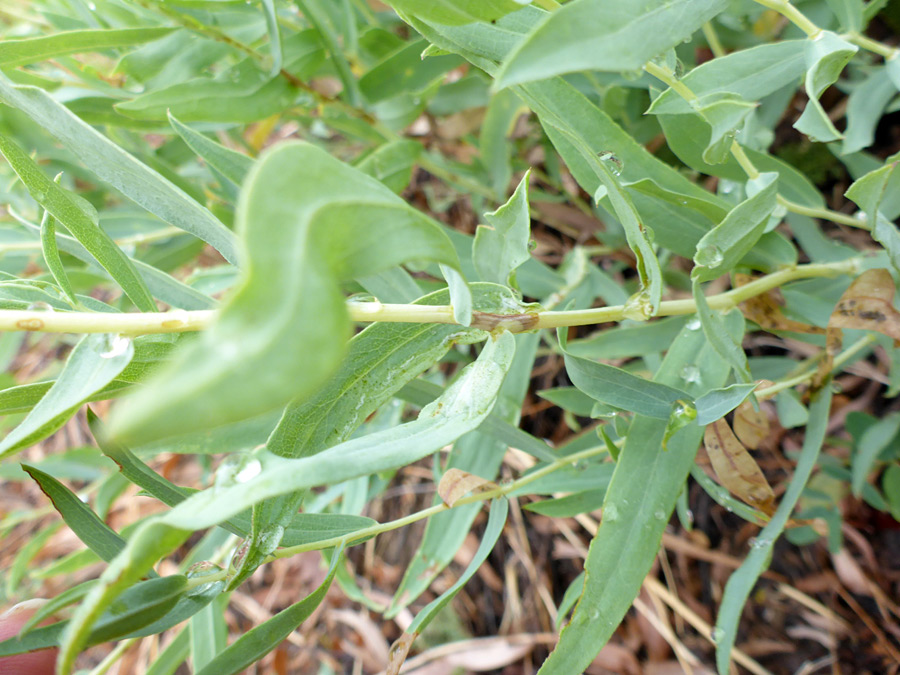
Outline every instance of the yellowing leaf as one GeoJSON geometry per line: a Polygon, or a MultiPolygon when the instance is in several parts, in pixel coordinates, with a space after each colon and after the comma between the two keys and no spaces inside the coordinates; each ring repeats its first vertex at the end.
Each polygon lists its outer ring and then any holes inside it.
{"type": "Polygon", "coordinates": [[[711,464],[720,483],[738,498],[770,515],[774,512],[775,495],[758,465],[748,451],[740,442],[725,420],[721,419],[706,427],[704,438],[704,444],[711,464]]]}

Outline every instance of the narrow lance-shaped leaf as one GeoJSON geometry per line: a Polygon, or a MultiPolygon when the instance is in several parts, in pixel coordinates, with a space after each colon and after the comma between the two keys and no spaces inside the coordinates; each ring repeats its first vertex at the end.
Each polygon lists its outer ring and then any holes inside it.
{"type": "Polygon", "coordinates": [[[884,247],[893,266],[896,270],[900,271],[900,236],[896,225],[883,215],[879,210],[888,186],[900,157],[900,153],[887,158],[885,165],[864,175],[854,182],[844,195],[851,199],[863,210],[870,225],[873,238],[884,247]]]}
{"type": "Polygon", "coordinates": [[[210,244],[232,263],[238,262],[235,235],[206,209],[169,181],[142,163],[83,121],[44,91],[35,87],[16,85],[0,72],[0,101],[23,112],[61,142],[101,179],[109,183],[130,199],[166,221],[194,235],[210,244]]]}
{"type": "Polygon", "coordinates": [[[279,25],[276,5],[274,0],[262,0],[262,8],[265,18],[267,30],[269,38],[269,55],[272,62],[270,70],[270,74],[274,76],[278,74],[282,67],[283,60],[281,34],[279,25]]]}
{"type": "Polygon", "coordinates": [[[90,203],[65,189],[49,178],[32,159],[7,137],[0,135],[0,150],[35,200],[50,214],[66,226],[69,230],[121,287],[126,294],[142,312],[156,312],[157,308],[152,296],[130,260],[105,231],[100,227],[97,212],[90,203]]]}
{"type": "Polygon", "coordinates": [[[496,87],[500,88],[581,70],[595,70],[619,72],[640,70],[646,62],[688,38],[707,21],[726,8],[728,3],[724,0],[632,0],[626,3],[615,0],[574,0],[555,11],[535,27],[507,58],[496,76],[496,87]]]}
{"type": "Polygon", "coordinates": [[[592,398],[605,404],[658,419],[666,420],[670,418],[674,406],[680,401],[691,402],[691,396],[684,391],[661,383],[645,379],[618,368],[572,355],[566,351],[566,328],[560,328],[557,332],[560,345],[564,355],[566,371],[573,384],[580,390],[592,398]]]}
{"type": "Polygon", "coordinates": [[[852,461],[851,474],[852,472],[851,485],[853,494],[858,498],[862,496],[866,480],[882,452],[891,445],[900,430],[900,414],[894,413],[875,423],[865,431],[860,439],[852,461]]]}
{"type": "Polygon", "coordinates": [[[822,31],[806,41],[805,54],[807,69],[805,87],[809,100],[802,114],[792,126],[816,141],[827,142],[842,139],[843,135],[836,129],[818,99],[828,87],[835,83],[844,67],[857,52],[859,48],[845,41],[831,31],[822,31]]]}
{"type": "Polygon", "coordinates": [[[57,284],[62,290],[73,306],[78,307],[80,303],[76,298],[75,293],[61,260],[57,244],[55,221],[49,212],[45,211],[41,224],[41,242],[43,255],[47,267],[57,284]]]}
{"type": "Polygon", "coordinates": [[[171,126],[187,145],[211,167],[220,173],[237,186],[240,187],[254,163],[253,159],[239,152],[230,149],[210,139],[181,122],[169,111],[168,118],[171,126]]]}
{"type": "Polygon", "coordinates": [[[117,336],[91,334],[83,337],[72,351],[63,370],[55,382],[22,422],[7,435],[0,444],[0,457],[45,438],[61,427],[78,408],[84,402],[95,392],[107,385],[123,371],[133,356],[134,348],[131,340],[117,336]]]}
{"type": "Polygon", "coordinates": [[[466,24],[479,21],[493,21],[507,14],[521,9],[523,5],[527,3],[516,0],[388,0],[388,4],[404,14],[429,21],[434,21],[441,24],[454,25],[466,24]]]}
{"type": "Polygon", "coordinates": [[[411,259],[432,259],[458,268],[459,262],[451,242],[435,222],[422,215],[381,184],[307,143],[280,143],[253,167],[242,192],[236,220],[247,247],[246,279],[221,312],[217,322],[181,354],[112,418],[110,431],[124,442],[135,444],[245,419],[311,394],[332,375],[345,351],[350,323],[336,282],[384,270],[411,259]]]}
{"type": "MultiPolygon", "coordinates": [[[[657,555],[662,535],[694,461],[695,453],[703,434],[703,428],[692,422],[670,437],[665,451],[662,446],[669,421],[638,415],[632,423],[606,494],[601,525],[591,544],[585,564],[585,585],[570,624],[562,631],[558,645],[539,671],[544,675],[558,675],[583,672],[615,630],[636,596],[657,555]]],[[[674,341],[654,379],[661,384],[672,385],[683,381],[689,396],[724,385],[729,367],[708,343],[702,332],[685,327],[674,341]],[[686,381],[682,374],[686,367],[702,365],[698,377],[686,381]]],[[[727,318],[729,330],[738,335],[742,327],[735,316],[727,318]]]]}
{"type": "Polygon", "coordinates": [[[482,280],[517,287],[515,283],[515,269],[530,258],[529,244],[530,230],[530,222],[528,200],[528,182],[530,175],[529,170],[522,179],[512,197],[502,206],[492,212],[483,214],[487,224],[477,226],[473,247],[473,262],[482,280]]]}
{"type": "Polygon", "coordinates": [[[113,530],[68,488],[48,474],[36,468],[22,464],[23,468],[38,484],[75,535],[102,559],[108,562],[121,552],[125,545],[125,540],[113,530]]]}
{"type": "Polygon", "coordinates": [[[775,542],[782,533],[792,512],[814,469],[825,437],[832,395],[828,385],[813,393],[810,409],[809,422],[798,462],[787,489],[771,520],[752,543],[750,552],[738,570],[734,572],[727,582],[720,607],[715,629],[716,645],[716,661],[719,673],[725,675],[729,672],[731,652],[736,638],[738,623],[745,604],[759,576],[768,568],[775,542]]]}
{"type": "Polygon", "coordinates": [[[291,460],[270,456],[264,457],[266,466],[251,480],[197,493],[165,514],[139,526],[129,539],[127,547],[107,568],[75,614],[66,632],[59,659],[60,669],[66,671],[85,644],[93,625],[105,608],[159,559],[182,544],[193,531],[216,525],[265,499],[324,483],[331,484],[399,467],[420,459],[475,428],[488,416],[514,355],[515,342],[511,334],[505,332],[486,344],[479,357],[442,396],[424,408],[416,421],[347,442],[308,458],[291,460]]]}
{"type": "Polygon", "coordinates": [[[232,675],[241,671],[251,665],[274,649],[293,631],[312,614],[324,598],[332,582],[338,567],[342,562],[343,543],[333,552],[331,565],[325,579],[312,593],[241,636],[202,668],[196,675],[232,675]]]}
{"type": "Polygon", "coordinates": [[[137,45],[164,37],[178,28],[160,26],[152,27],[113,29],[88,29],[68,31],[39,37],[16,39],[5,39],[0,45],[0,67],[12,68],[57,57],[80,52],[94,52],[102,50],[137,45]]]}
{"type": "Polygon", "coordinates": [[[487,524],[479,546],[466,569],[453,585],[419,612],[392,649],[390,662],[386,670],[389,675],[398,673],[414,640],[465,585],[485,561],[496,544],[506,522],[508,511],[508,500],[504,498],[492,500],[487,524]]]}
{"type": "MultiPolygon", "coordinates": [[[[350,342],[349,353],[327,385],[310,399],[290,404],[267,442],[267,450],[280,457],[298,458],[311,456],[347,439],[368,417],[400,389],[440,359],[453,345],[483,341],[489,334],[479,329],[460,330],[459,326],[434,324],[375,323],[359,333],[350,342]]],[[[281,534],[294,517],[305,495],[301,490],[255,505],[252,538],[237,574],[229,584],[233,588],[249,575],[281,542],[281,534]]],[[[472,289],[480,311],[506,313],[519,306],[513,293],[504,287],[476,282],[472,289]]],[[[420,298],[415,304],[447,304],[449,292],[445,289],[420,298]]]]}
{"type": "Polygon", "coordinates": [[[702,154],[703,160],[710,164],[716,164],[724,162],[730,155],[731,147],[736,135],[747,118],[756,108],[756,104],[729,92],[714,93],[691,102],[692,109],[699,114],[711,127],[710,139],[702,154]]]}

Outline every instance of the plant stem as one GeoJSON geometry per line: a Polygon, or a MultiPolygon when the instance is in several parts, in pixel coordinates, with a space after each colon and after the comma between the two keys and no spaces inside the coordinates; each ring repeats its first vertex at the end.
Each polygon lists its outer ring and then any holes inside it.
{"type": "MultiPolygon", "coordinates": [[[[57,312],[43,310],[0,310],[0,331],[20,331],[70,333],[113,333],[125,335],[190,332],[206,329],[216,317],[218,310],[205,310],[144,313],[57,312]]],[[[514,332],[545,328],[595,324],[626,319],[623,304],[584,310],[562,311],[546,311],[534,314],[495,315],[477,311],[473,313],[473,326],[491,330],[500,326],[514,332]]],[[[855,274],[859,271],[858,258],[838,262],[800,265],[764,276],[736,289],[708,297],[708,303],[713,309],[728,310],[748,299],[796,279],[837,276],[843,274],[855,274]]],[[[347,302],[347,311],[354,322],[383,322],[455,324],[452,307],[448,305],[385,304],[377,302],[347,302]]],[[[694,299],[662,301],[656,316],[687,315],[696,311],[694,299]]]]}
{"type": "Polygon", "coordinates": [[[817,25],[810,20],[799,10],[786,0],[755,0],[755,2],[780,14],[796,25],[799,28],[809,37],[813,37],[819,34],[821,30],[817,25]]]}
{"type": "MultiPolygon", "coordinates": [[[[818,372],[816,368],[812,369],[798,375],[776,383],[766,388],[757,390],[754,395],[760,400],[765,400],[774,397],[777,393],[803,383],[815,377],[818,372]]],[[[859,340],[835,357],[831,371],[836,372],[840,367],[861,350],[875,342],[877,337],[873,332],[859,339],[859,340]]]]}
{"type": "Polygon", "coordinates": [[[787,199],[778,194],[777,201],[789,211],[795,213],[825,220],[861,229],[870,230],[872,229],[871,225],[865,217],[859,218],[824,208],[807,207],[787,199]]]}
{"type": "Polygon", "coordinates": [[[711,21],[708,21],[703,24],[702,29],[705,38],[706,38],[708,45],[716,58],[725,56],[727,53],[719,38],[714,26],[711,21]]]}
{"type": "Polygon", "coordinates": [[[561,7],[561,4],[555,0],[534,0],[533,4],[547,11],[551,12],[555,11],[561,7]]]}
{"type": "Polygon", "coordinates": [[[842,35],[844,39],[866,50],[882,56],[886,60],[890,60],[896,58],[900,55],[900,49],[883,44],[872,39],[856,31],[852,31],[842,35]]]}
{"type": "Polygon", "coordinates": [[[607,453],[606,446],[599,446],[568,455],[553,462],[516,480],[491,490],[477,493],[459,499],[451,506],[442,503],[404,517],[359,530],[351,534],[301,545],[279,549],[270,557],[271,561],[277,558],[289,557],[298,553],[335,547],[345,538],[348,546],[360,540],[402,527],[417,521],[457,507],[476,502],[485,501],[498,497],[505,496],[548,474],[552,473],[561,468],[579,461],[607,453]]]}
{"type": "MultiPolygon", "coordinates": [[[[155,231],[144,234],[138,234],[124,237],[114,240],[116,244],[120,246],[135,245],[167,239],[177,236],[188,234],[184,229],[173,227],[166,227],[155,231]]],[[[42,246],[40,240],[21,242],[4,244],[0,244],[0,256],[6,253],[25,251],[40,251],[42,246]]]]}

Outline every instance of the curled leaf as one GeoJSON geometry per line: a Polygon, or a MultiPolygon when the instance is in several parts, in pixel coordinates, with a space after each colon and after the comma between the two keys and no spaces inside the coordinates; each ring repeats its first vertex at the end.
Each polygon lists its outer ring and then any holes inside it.
{"type": "Polygon", "coordinates": [[[900,313],[893,307],[893,299],[896,289],[893,279],[887,269],[871,269],[860,275],[843,294],[829,320],[829,327],[847,328],[873,330],[889,336],[896,340],[900,340],[900,313]]]}
{"type": "Polygon", "coordinates": [[[437,490],[442,500],[448,507],[452,507],[461,498],[467,494],[484,492],[499,487],[494,483],[481,477],[456,468],[451,468],[446,471],[439,482],[437,490]]]}
{"type": "MultiPolygon", "coordinates": [[[[777,291],[773,290],[748,299],[738,305],[745,318],[753,321],[766,331],[789,331],[798,333],[813,334],[824,334],[824,329],[806,324],[789,318],[783,314],[777,291]]],[[[749,275],[741,274],[734,274],[734,287],[744,286],[754,279],[749,275]]]]}
{"type": "Polygon", "coordinates": [[[756,450],[764,439],[768,438],[770,427],[768,416],[761,410],[756,410],[751,401],[744,401],[736,410],[734,417],[734,432],[744,446],[756,450]]]}
{"type": "Polygon", "coordinates": [[[735,435],[725,420],[721,419],[706,427],[704,435],[704,444],[711,464],[720,483],[739,499],[769,514],[774,512],[775,495],[757,463],[735,435]]]}

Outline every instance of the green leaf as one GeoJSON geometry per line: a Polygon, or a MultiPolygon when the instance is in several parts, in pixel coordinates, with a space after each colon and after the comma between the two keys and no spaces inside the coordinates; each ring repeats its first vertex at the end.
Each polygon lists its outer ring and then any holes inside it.
{"type": "Polygon", "coordinates": [[[171,639],[165,647],[156,656],[145,672],[145,675],[174,675],[180,665],[185,662],[188,657],[190,646],[190,636],[188,628],[182,628],[175,637],[171,639]]]}
{"type": "Polygon", "coordinates": [[[852,492],[857,498],[861,497],[867,479],[881,453],[890,445],[900,431],[900,414],[891,414],[877,422],[867,429],[860,439],[852,459],[851,468],[852,477],[851,484],[852,492]]]}
{"type": "Polygon", "coordinates": [[[567,342],[567,350],[570,355],[591,359],[615,359],[642,356],[656,352],[661,353],[667,350],[686,322],[688,318],[675,316],[642,323],[635,325],[622,325],[597,332],[584,338],[567,342]]]}
{"type": "MultiPolygon", "coordinates": [[[[308,457],[346,440],[365,420],[401,388],[443,357],[454,344],[469,344],[487,339],[487,332],[476,329],[461,330],[459,326],[435,324],[375,323],[358,334],[350,341],[349,353],[327,385],[311,398],[289,404],[266,444],[268,451],[281,457],[296,458],[308,457]]],[[[305,496],[304,492],[297,492],[258,504],[254,508],[252,540],[230,587],[235,589],[281,542],[281,533],[294,516],[305,496]]],[[[518,305],[513,294],[502,286],[480,283],[472,286],[481,311],[506,313],[518,305]]],[[[413,304],[446,305],[450,294],[444,289],[421,298],[413,304]]]]}
{"type": "Polygon", "coordinates": [[[41,489],[52,502],[55,509],[59,512],[63,519],[76,536],[102,559],[108,562],[115,558],[125,546],[125,540],[101,519],[76,495],[64,485],[48,474],[34,467],[23,464],[23,469],[37,482],[41,489]]]}
{"type": "Polygon", "coordinates": [[[866,78],[855,86],[848,98],[846,114],[847,122],[844,140],[841,149],[841,155],[852,154],[873,144],[875,140],[875,131],[888,105],[897,93],[897,89],[891,81],[887,68],[876,68],[870,72],[866,78]]]}
{"type": "Polygon", "coordinates": [[[145,388],[115,412],[110,431],[123,442],[136,444],[245,419],[314,393],[334,373],[345,351],[350,325],[336,282],[381,271],[411,259],[429,259],[459,267],[455,249],[441,229],[378,182],[343,164],[315,146],[301,143],[282,143],[270,151],[256,164],[244,184],[237,218],[247,251],[247,279],[222,310],[217,322],[178,354],[145,388]]]}
{"type": "Polygon", "coordinates": [[[466,327],[470,326],[472,321],[473,302],[472,295],[467,282],[463,275],[457,269],[441,263],[440,269],[448,285],[454,320],[459,324],[466,327]]]}
{"type": "MultiPolygon", "coordinates": [[[[410,182],[413,169],[423,150],[422,144],[414,140],[402,139],[383,144],[356,164],[356,168],[386,185],[394,192],[399,194],[406,189],[410,182]]],[[[411,300],[422,294],[418,293],[409,299],[411,300]]]]}
{"type": "Polygon", "coordinates": [[[362,95],[359,88],[359,84],[346,57],[342,48],[340,39],[328,11],[320,3],[313,0],[294,0],[305,18],[318,34],[329,56],[343,86],[343,93],[351,105],[359,107],[362,103],[362,95]]]}
{"type": "Polygon", "coordinates": [[[734,309],[725,314],[712,310],[709,305],[703,292],[701,283],[695,279],[692,285],[693,296],[697,307],[696,311],[705,335],[715,349],[731,366],[735,371],[736,376],[744,383],[749,383],[751,378],[746,355],[742,348],[741,342],[743,335],[736,339],[726,330],[725,319],[729,314],[740,317],[743,324],[743,318],[739,310],[734,309]]]}
{"type": "Polygon", "coordinates": [[[41,242],[44,259],[48,269],[59,287],[65,294],[73,306],[77,307],[79,304],[60,257],[56,237],[55,219],[45,210],[41,225],[41,242]]]}
{"type": "Polygon", "coordinates": [[[863,15],[863,0],[827,0],[828,4],[838,20],[841,27],[844,31],[859,31],[864,28],[863,15]]]}
{"type": "MultiPolygon", "coordinates": [[[[110,608],[101,615],[87,639],[86,645],[93,645],[129,636],[147,629],[169,614],[185,596],[187,578],[182,575],[172,575],[136,583],[126,590],[110,608]]],[[[0,657],[48,648],[59,645],[70,622],[64,621],[31,630],[24,636],[10,638],[0,643],[0,657]]]]}
{"type": "Polygon", "coordinates": [[[492,500],[486,527],[478,548],[466,569],[452,586],[416,614],[415,618],[406,630],[409,634],[419,634],[466,584],[484,562],[496,544],[506,522],[509,506],[506,498],[492,500]]]}
{"type": "Polygon", "coordinates": [[[695,408],[697,412],[696,421],[698,425],[705,426],[723,417],[733,410],[745,400],[756,387],[757,383],[746,383],[742,384],[733,384],[724,388],[711,390],[695,400],[695,408]]]}
{"type": "MultiPolygon", "coordinates": [[[[571,621],[561,633],[559,643],[539,671],[545,675],[583,672],[615,630],[634,600],[657,555],[662,535],[694,460],[695,453],[703,434],[703,427],[692,422],[669,439],[667,451],[661,448],[668,421],[639,415],[632,423],[606,494],[601,525],[591,544],[585,564],[585,580],[584,589],[571,621]]],[[[729,368],[708,344],[702,332],[685,327],[672,344],[655,379],[657,383],[670,386],[680,380],[685,366],[702,366],[698,379],[688,384],[688,394],[693,395],[724,385],[729,368]]],[[[742,334],[737,321],[730,321],[729,329],[735,335],[742,334]]]]}
{"type": "Polygon", "coordinates": [[[5,456],[45,438],[61,427],[90,396],[108,384],[122,372],[132,358],[134,348],[132,342],[125,338],[100,334],[90,334],[83,337],[72,351],[63,370],[57,379],[22,422],[0,442],[0,456],[5,456]]]}
{"type": "MultiPolygon", "coordinates": [[[[474,521],[482,507],[480,503],[471,503],[437,514],[429,518],[419,544],[385,613],[389,618],[397,615],[424,593],[455,557],[464,544],[474,521]]],[[[497,404],[489,417],[500,419],[511,429],[518,425],[522,405],[530,384],[530,378],[540,337],[539,333],[516,334],[516,354],[508,374],[501,387],[497,404]]],[[[489,479],[496,479],[509,444],[487,433],[487,420],[477,431],[469,433],[457,440],[449,454],[443,470],[457,469],[489,479]]],[[[436,495],[433,503],[440,504],[440,497],[436,495]]]]}
{"type": "Polygon", "coordinates": [[[571,355],[566,350],[565,328],[559,328],[557,333],[564,356],[567,375],[577,388],[592,398],[605,404],[658,419],[668,420],[676,403],[680,401],[691,402],[691,398],[685,391],[633,375],[622,369],[571,355]]]}
{"type": "Polygon", "coordinates": [[[733,573],[727,582],[720,606],[714,634],[716,645],[716,661],[719,673],[724,675],[729,672],[732,649],[736,638],[738,623],[745,604],[759,576],[768,568],[775,542],[782,533],[816,465],[826,432],[832,395],[830,385],[826,382],[822,388],[813,393],[810,408],[810,415],[800,455],[792,477],[775,513],[769,522],[751,543],[750,552],[738,570],[733,573]]]}
{"type": "Polygon", "coordinates": [[[510,160],[511,144],[508,138],[513,126],[525,107],[520,98],[511,90],[504,90],[494,94],[491,98],[479,134],[479,145],[482,162],[487,170],[491,180],[491,186],[498,200],[505,199],[512,175],[512,169],[510,160]]]}
{"type": "Polygon", "coordinates": [[[167,117],[171,126],[187,145],[210,166],[232,182],[235,186],[240,187],[254,163],[252,158],[224,146],[195,131],[178,120],[170,111],[167,117]]]}
{"type": "Polygon", "coordinates": [[[710,139],[702,155],[704,161],[710,164],[716,164],[724,162],[730,155],[731,146],[737,133],[747,118],[756,109],[756,104],[745,100],[739,96],[728,92],[720,92],[703,97],[691,102],[691,106],[711,127],[710,139]]]}
{"type": "Polygon", "coordinates": [[[264,458],[267,465],[252,480],[197,493],[168,512],[139,526],[129,539],[127,547],[107,568],[73,617],[60,652],[60,669],[68,668],[86,643],[92,626],[106,607],[161,557],[181,545],[193,531],[221,523],[262,500],[324,483],[331,484],[396,468],[421,459],[478,426],[489,414],[515,351],[515,342],[511,334],[505,332],[486,344],[479,357],[441,397],[424,408],[416,421],[346,442],[316,455],[298,460],[285,459],[270,455],[264,458]]]}
{"type": "Polygon", "coordinates": [[[14,143],[5,136],[0,135],[0,150],[35,200],[52,216],[64,224],[75,237],[91,254],[121,287],[126,294],[141,311],[157,312],[155,301],[128,257],[99,225],[99,219],[96,211],[90,203],[65,189],[45,175],[38,165],[14,143]]]}
{"type": "Polygon", "coordinates": [[[219,601],[207,604],[203,609],[192,616],[189,622],[190,636],[190,651],[192,668],[196,671],[202,670],[210,663],[225,649],[227,644],[228,630],[224,617],[225,605],[220,601],[228,598],[220,596],[219,601]]]}
{"type": "Polygon", "coordinates": [[[505,204],[494,211],[483,215],[488,224],[477,226],[473,247],[473,261],[482,280],[510,286],[515,289],[515,270],[530,258],[529,244],[530,234],[530,221],[528,199],[528,182],[530,175],[529,170],[522,179],[513,195],[505,204]]]}
{"type": "Polygon", "coordinates": [[[807,68],[805,87],[809,100],[802,114],[792,126],[817,142],[827,142],[842,139],[843,135],[836,129],[819,102],[819,98],[826,89],[837,81],[843,68],[859,49],[830,31],[821,31],[818,35],[807,39],[804,56],[807,68]]]}
{"type": "Polygon", "coordinates": [[[264,14],[269,41],[269,55],[272,61],[269,73],[273,76],[278,75],[281,70],[283,63],[282,42],[275,0],[261,0],[262,9],[264,14]]]}
{"type": "Polygon", "coordinates": [[[900,522],[900,464],[894,463],[887,468],[884,473],[882,479],[882,488],[894,519],[900,522]]]}
{"type": "Polygon", "coordinates": [[[619,72],[640,70],[645,63],[688,38],[707,21],[727,7],[725,0],[634,0],[624,3],[613,0],[573,0],[551,14],[534,28],[507,58],[496,76],[496,87],[500,88],[582,70],[595,70],[619,72]]]}
{"type": "Polygon", "coordinates": [[[583,513],[589,513],[599,509],[602,505],[605,498],[606,491],[605,486],[603,488],[577,492],[567,496],[527,503],[522,508],[551,518],[570,518],[583,513]]]}
{"type": "Polygon", "coordinates": [[[19,39],[5,39],[0,45],[0,68],[13,68],[70,54],[84,52],[92,52],[136,45],[156,40],[172,33],[176,27],[154,27],[114,29],[88,29],[67,31],[45,36],[19,39]]]}
{"type": "Polygon", "coordinates": [[[461,64],[462,60],[457,55],[430,56],[423,59],[423,52],[428,44],[424,39],[407,44],[387,57],[367,72],[359,81],[359,86],[362,93],[371,103],[377,103],[387,99],[404,94],[415,93],[427,88],[433,82],[461,64]]]}
{"type": "Polygon", "coordinates": [[[710,281],[732,270],[753,247],[763,234],[769,218],[776,206],[778,174],[773,172],[767,172],[748,182],[748,193],[753,193],[750,197],[733,208],[721,222],[700,239],[697,245],[697,250],[694,259],[695,267],[692,271],[692,277],[699,282],[710,281]]]}
{"type": "Polygon", "coordinates": [[[197,672],[197,675],[231,675],[241,671],[257,661],[274,649],[307,619],[323,600],[332,582],[338,566],[343,560],[342,554],[343,544],[334,551],[330,568],[324,580],[311,594],[245,633],[197,672]]]}
{"type": "MultiPolygon", "coordinates": [[[[681,78],[682,83],[701,99],[708,99],[709,95],[730,93],[750,102],[758,101],[784,87],[795,84],[802,76],[806,69],[803,54],[806,40],[787,40],[779,42],[760,45],[715,58],[693,69],[681,78]]],[[[692,106],[670,87],[654,100],[647,112],[654,114],[679,114],[692,112],[692,106]]]]}
{"type": "Polygon", "coordinates": [[[0,101],[23,112],[61,142],[94,173],[120,191],[130,199],[171,224],[193,234],[213,246],[229,261],[236,262],[237,256],[234,235],[206,209],[192,199],[180,189],[78,118],[44,91],[35,87],[15,85],[5,76],[0,73],[0,101]]]}
{"type": "Polygon", "coordinates": [[[864,212],[869,223],[873,225],[872,238],[883,246],[894,268],[900,271],[900,235],[897,230],[897,226],[893,223],[880,212],[879,208],[885,197],[889,183],[900,158],[896,155],[889,157],[885,165],[867,173],[855,181],[845,192],[845,196],[854,201],[864,212]]]}
{"type": "Polygon", "coordinates": [[[403,14],[424,20],[449,25],[458,25],[481,21],[492,21],[500,18],[507,14],[522,9],[524,3],[513,0],[387,0],[389,4],[403,14]]]}

